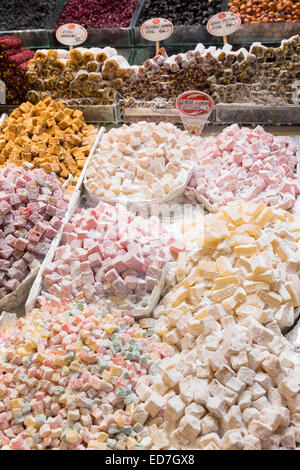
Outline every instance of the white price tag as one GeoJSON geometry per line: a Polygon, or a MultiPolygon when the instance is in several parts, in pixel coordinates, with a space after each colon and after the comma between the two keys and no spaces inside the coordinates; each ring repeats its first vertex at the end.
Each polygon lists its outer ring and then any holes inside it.
{"type": "Polygon", "coordinates": [[[56,37],[58,41],[62,44],[69,46],[75,46],[81,44],[86,41],[88,34],[86,29],[82,26],[78,24],[75,24],[66,24],[59,27],[56,32],[56,37]]]}
{"type": "Polygon", "coordinates": [[[241,20],[240,16],[234,13],[230,12],[222,12],[210,18],[207,25],[207,29],[210,34],[216,36],[224,37],[234,33],[240,28],[241,24],[241,20]]]}
{"type": "Polygon", "coordinates": [[[140,30],[142,35],[146,40],[155,42],[164,40],[171,36],[174,28],[172,22],[166,19],[162,18],[153,18],[143,23],[140,30]]]}

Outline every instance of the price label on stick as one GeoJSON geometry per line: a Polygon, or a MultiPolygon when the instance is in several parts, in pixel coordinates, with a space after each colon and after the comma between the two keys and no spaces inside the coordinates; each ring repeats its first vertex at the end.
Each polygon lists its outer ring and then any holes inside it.
{"type": "Polygon", "coordinates": [[[174,28],[172,22],[166,19],[162,18],[155,18],[148,20],[142,24],[140,31],[142,36],[147,40],[156,42],[156,53],[159,49],[159,42],[171,36],[173,32],[174,28]]]}
{"type": "Polygon", "coordinates": [[[210,34],[215,36],[219,36],[224,38],[224,43],[227,43],[227,36],[237,31],[241,26],[241,20],[240,16],[234,13],[230,12],[222,12],[217,14],[210,18],[207,24],[207,29],[210,34]]]}
{"type": "Polygon", "coordinates": [[[196,135],[200,135],[214,107],[214,103],[212,98],[206,93],[194,90],[192,90],[183,93],[177,97],[176,103],[176,107],[180,114],[185,128],[190,134],[196,135]]]}
{"type": "Polygon", "coordinates": [[[87,31],[82,25],[76,24],[70,23],[72,24],[66,24],[59,27],[56,32],[56,37],[58,41],[62,44],[72,47],[81,44],[86,41],[88,35],[87,31]]]}

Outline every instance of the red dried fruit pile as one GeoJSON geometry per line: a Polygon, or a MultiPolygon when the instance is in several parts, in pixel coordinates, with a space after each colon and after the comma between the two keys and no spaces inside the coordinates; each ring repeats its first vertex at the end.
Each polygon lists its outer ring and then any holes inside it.
{"type": "Polygon", "coordinates": [[[30,87],[25,77],[28,61],[34,57],[34,52],[28,49],[22,47],[22,40],[14,36],[2,36],[0,39],[0,79],[6,84],[6,103],[8,104],[17,105],[25,101],[27,93],[30,87]]]}
{"type": "Polygon", "coordinates": [[[107,28],[124,27],[128,27],[129,25],[137,4],[137,0],[68,0],[65,5],[58,22],[57,27],[61,25],[74,22],[74,23],[78,23],[89,29],[107,28]]]}

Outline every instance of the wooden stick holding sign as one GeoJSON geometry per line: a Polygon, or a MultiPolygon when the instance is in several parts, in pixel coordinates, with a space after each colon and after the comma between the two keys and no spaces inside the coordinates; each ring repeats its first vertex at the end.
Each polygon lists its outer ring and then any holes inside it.
{"type": "Polygon", "coordinates": [[[211,17],[207,24],[207,29],[210,34],[214,36],[223,37],[224,44],[228,44],[228,40],[227,36],[237,31],[241,26],[241,20],[240,16],[234,13],[230,12],[222,12],[218,14],[211,17]]]}
{"type": "Polygon", "coordinates": [[[160,41],[164,40],[171,36],[174,28],[172,23],[168,20],[163,18],[155,18],[148,20],[142,24],[140,31],[142,36],[146,40],[155,42],[156,46],[156,53],[158,53],[160,46],[160,41]]]}
{"type": "Polygon", "coordinates": [[[69,46],[70,52],[74,46],[81,44],[86,41],[88,34],[86,29],[80,25],[71,23],[73,24],[67,24],[63,25],[57,29],[56,34],[57,39],[61,44],[69,46]]]}
{"type": "Polygon", "coordinates": [[[207,94],[203,92],[195,90],[190,90],[192,91],[187,91],[178,96],[176,102],[176,107],[180,115],[185,128],[191,135],[201,135],[204,127],[210,115],[214,108],[214,102],[212,98],[207,94]]]}

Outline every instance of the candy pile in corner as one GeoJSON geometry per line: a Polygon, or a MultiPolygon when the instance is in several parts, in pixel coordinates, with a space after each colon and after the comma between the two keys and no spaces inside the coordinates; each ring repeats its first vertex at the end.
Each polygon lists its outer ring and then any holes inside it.
{"type": "Polygon", "coordinates": [[[22,104],[12,112],[10,116],[5,118],[0,128],[0,165],[4,166],[9,162],[19,166],[24,162],[31,162],[36,166],[44,169],[47,173],[54,172],[63,183],[71,173],[74,178],[73,183],[76,183],[90,151],[97,132],[97,128],[84,122],[82,111],[67,108],[59,101],[55,102],[49,97],[35,105],[28,102],[22,104]]]}
{"type": "Polygon", "coordinates": [[[0,351],[0,440],[3,450],[56,449],[60,450],[109,449],[142,449],[145,433],[142,426],[133,419],[134,406],[139,403],[138,390],[143,386],[150,386],[161,358],[173,356],[175,352],[172,346],[161,343],[151,328],[143,329],[135,324],[132,317],[120,315],[109,307],[107,302],[91,306],[81,303],[63,303],[58,307],[46,302],[25,318],[20,318],[14,326],[6,328],[0,335],[1,346],[0,351]]]}
{"type": "Polygon", "coordinates": [[[167,262],[174,260],[185,247],[183,243],[177,240],[168,233],[154,217],[146,219],[140,216],[135,216],[122,205],[115,207],[101,202],[96,208],[80,209],[64,227],[61,246],[56,249],[53,261],[44,270],[43,279],[46,290],[59,302],[59,298],[83,298],[92,303],[106,296],[121,307],[133,309],[139,304],[142,308],[149,307],[151,300],[151,293],[161,278],[163,269],[167,262]]]}

